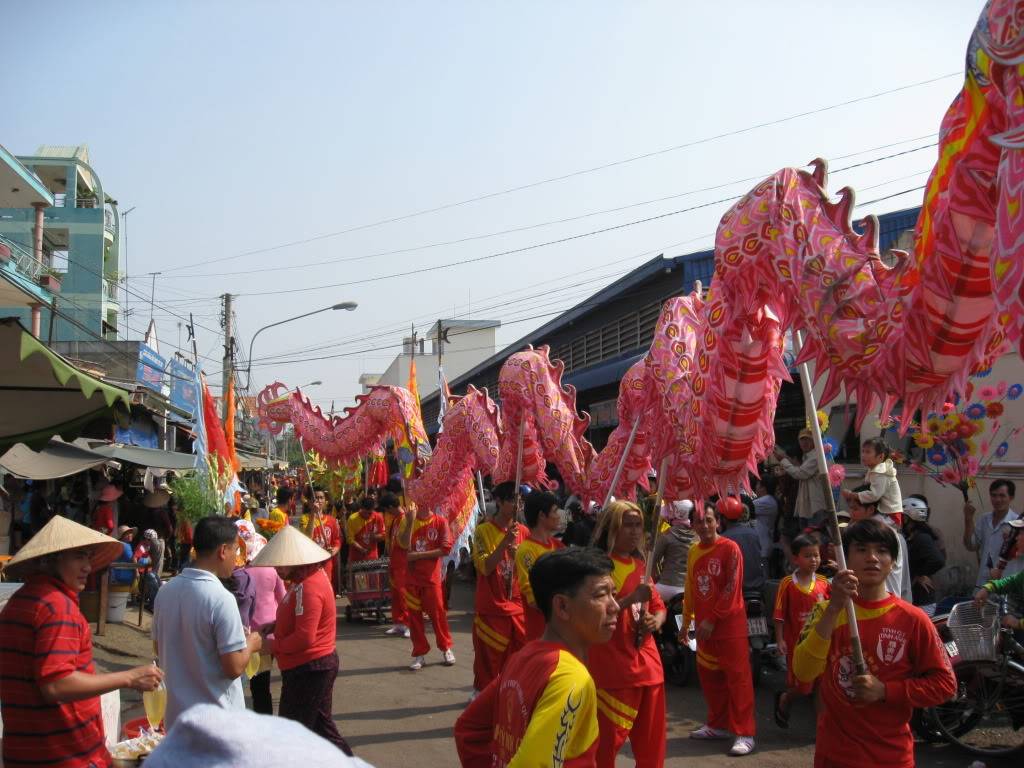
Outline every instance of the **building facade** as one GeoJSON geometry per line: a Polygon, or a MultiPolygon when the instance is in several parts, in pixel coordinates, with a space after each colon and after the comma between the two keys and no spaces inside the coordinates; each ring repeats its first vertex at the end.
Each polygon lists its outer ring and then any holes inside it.
{"type": "MultiPolygon", "coordinates": [[[[56,296],[57,312],[51,325],[48,307],[41,310],[42,338],[55,341],[78,341],[116,338],[120,308],[117,288],[121,279],[118,248],[119,220],[116,201],[105,192],[99,177],[90,165],[87,146],[43,146],[33,155],[17,157],[18,161],[44,189],[50,200],[47,206],[0,203],[0,237],[11,250],[23,256],[36,255],[41,280],[56,296]]],[[[1,306],[0,313],[17,316],[28,326],[31,322],[31,310],[16,306],[1,306]]]]}

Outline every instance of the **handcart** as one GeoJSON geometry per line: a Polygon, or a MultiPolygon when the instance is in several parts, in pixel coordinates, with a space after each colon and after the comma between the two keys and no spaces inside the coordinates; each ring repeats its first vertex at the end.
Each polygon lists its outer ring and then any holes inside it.
{"type": "Polygon", "coordinates": [[[353,618],[372,619],[384,624],[391,607],[391,594],[389,572],[389,557],[348,563],[347,586],[349,603],[345,607],[345,619],[351,622],[353,618]]]}

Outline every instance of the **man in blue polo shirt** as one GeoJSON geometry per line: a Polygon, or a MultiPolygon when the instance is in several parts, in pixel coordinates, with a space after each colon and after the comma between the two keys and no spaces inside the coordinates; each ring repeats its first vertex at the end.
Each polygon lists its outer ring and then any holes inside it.
{"type": "Polygon", "coordinates": [[[220,516],[211,516],[198,521],[194,534],[195,561],[158,592],[155,603],[152,634],[165,676],[168,697],[164,728],[169,729],[180,715],[194,705],[204,703],[219,705],[226,709],[244,709],[244,696],[240,678],[251,655],[261,649],[261,637],[256,631],[245,635],[235,599],[219,579],[231,577],[238,549],[237,530],[232,519],[220,516]]]}

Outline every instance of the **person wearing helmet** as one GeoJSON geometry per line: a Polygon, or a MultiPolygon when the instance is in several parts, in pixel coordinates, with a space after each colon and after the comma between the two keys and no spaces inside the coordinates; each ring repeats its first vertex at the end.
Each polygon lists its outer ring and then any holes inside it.
{"type": "Polygon", "coordinates": [[[913,494],[903,499],[903,533],[907,546],[908,563],[910,572],[913,603],[917,605],[927,605],[935,602],[936,590],[931,577],[944,567],[946,558],[940,537],[928,523],[930,512],[927,498],[920,494],[913,494]]]}
{"type": "Polygon", "coordinates": [[[744,570],[743,593],[761,592],[766,582],[766,571],[761,554],[761,543],[757,532],[752,521],[755,515],[754,500],[746,493],[740,497],[730,496],[724,498],[717,506],[721,535],[735,542],[740,549],[743,557],[744,570]]]}

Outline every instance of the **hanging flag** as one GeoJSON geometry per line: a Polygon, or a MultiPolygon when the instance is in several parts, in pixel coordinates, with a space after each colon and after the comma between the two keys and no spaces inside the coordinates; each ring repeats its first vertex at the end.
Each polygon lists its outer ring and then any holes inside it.
{"type": "MultiPolygon", "coordinates": [[[[416,451],[412,443],[408,424],[407,423],[396,449],[396,457],[399,463],[400,470],[404,478],[409,479],[414,472],[416,461],[416,451]]],[[[419,415],[419,422],[422,423],[422,414],[420,408],[420,398],[418,390],[415,356],[413,353],[410,361],[408,389],[414,399],[416,411],[419,415]]]]}
{"type": "Polygon", "coordinates": [[[206,435],[204,412],[206,389],[205,381],[198,366],[194,366],[193,372],[195,391],[199,395],[195,398],[193,416],[193,451],[196,457],[196,467],[201,474],[205,474],[208,468],[208,445],[206,435]]]}
{"type": "Polygon", "coordinates": [[[224,474],[230,466],[229,454],[222,424],[217,414],[216,404],[204,380],[202,389],[203,395],[204,424],[205,428],[207,449],[209,453],[216,457],[216,461],[210,464],[218,475],[224,474]]]}
{"type": "Polygon", "coordinates": [[[226,400],[224,426],[227,454],[226,458],[236,474],[240,469],[240,462],[237,455],[235,430],[236,410],[236,402],[233,376],[228,378],[228,386],[225,394],[226,400]]]}

